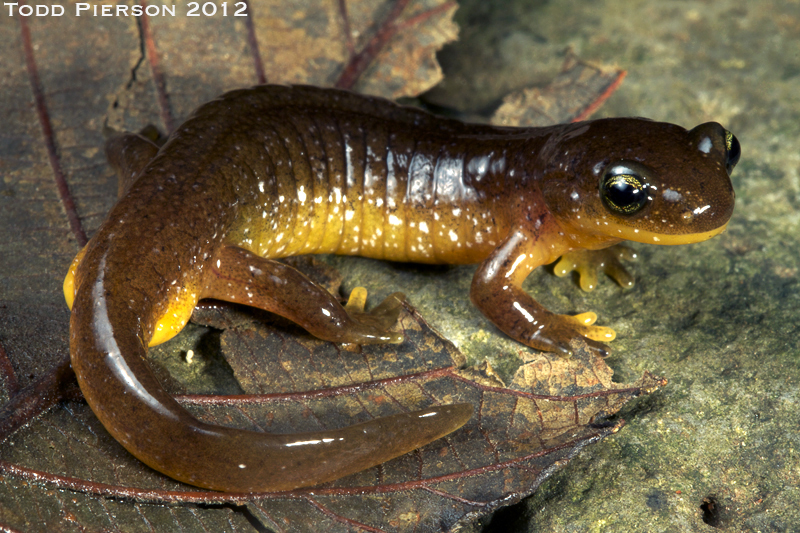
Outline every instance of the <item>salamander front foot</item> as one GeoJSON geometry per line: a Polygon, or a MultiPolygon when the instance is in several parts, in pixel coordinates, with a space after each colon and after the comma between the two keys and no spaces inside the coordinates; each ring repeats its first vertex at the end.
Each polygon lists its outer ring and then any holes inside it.
{"type": "Polygon", "coordinates": [[[630,274],[622,263],[622,260],[631,261],[637,258],[635,251],[628,247],[621,245],[617,245],[608,248],[597,250],[576,250],[563,255],[554,267],[555,274],[560,277],[564,277],[573,271],[578,272],[580,288],[587,292],[594,289],[598,284],[597,270],[602,271],[617,282],[622,288],[631,288],[634,283],[634,277],[630,274]]]}
{"type": "MultiPolygon", "coordinates": [[[[594,325],[597,319],[597,315],[592,312],[586,312],[576,315],[556,315],[563,321],[571,325],[577,333],[587,344],[589,348],[603,358],[609,354],[609,349],[605,343],[615,340],[616,334],[613,329],[606,327],[594,325]]],[[[562,354],[568,356],[572,356],[571,348],[568,353],[562,354]]]]}
{"type": "Polygon", "coordinates": [[[538,316],[533,329],[525,328],[525,331],[505,330],[509,335],[523,343],[536,349],[555,353],[566,358],[572,357],[574,340],[582,340],[593,353],[604,358],[611,352],[605,343],[612,341],[615,337],[615,332],[610,328],[593,325],[597,318],[596,314],[589,312],[576,315],[567,315],[555,314],[545,311],[538,316]]]}

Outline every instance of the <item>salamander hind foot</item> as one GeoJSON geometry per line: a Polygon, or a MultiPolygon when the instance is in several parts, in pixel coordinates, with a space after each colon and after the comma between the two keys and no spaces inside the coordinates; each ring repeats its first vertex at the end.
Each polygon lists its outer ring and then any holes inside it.
{"type": "Polygon", "coordinates": [[[365,307],[367,295],[367,289],[363,287],[356,287],[351,292],[348,301],[344,307],[351,320],[347,334],[350,344],[398,344],[403,342],[405,336],[400,332],[390,331],[397,321],[406,298],[404,294],[397,292],[390,295],[370,311],[365,311],[365,307]]]}

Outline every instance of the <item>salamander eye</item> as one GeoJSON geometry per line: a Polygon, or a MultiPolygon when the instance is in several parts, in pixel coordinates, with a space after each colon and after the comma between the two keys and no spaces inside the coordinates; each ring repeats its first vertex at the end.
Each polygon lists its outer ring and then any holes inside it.
{"type": "Polygon", "coordinates": [[[741,151],[741,147],[739,142],[735,135],[729,131],[725,129],[726,159],[726,168],[728,175],[731,175],[733,169],[740,159],[741,151]]]}
{"type": "Polygon", "coordinates": [[[619,161],[608,166],[601,177],[600,192],[603,203],[612,211],[620,215],[629,216],[638,213],[651,199],[648,192],[650,187],[647,177],[647,170],[644,166],[632,161],[619,161]]]}

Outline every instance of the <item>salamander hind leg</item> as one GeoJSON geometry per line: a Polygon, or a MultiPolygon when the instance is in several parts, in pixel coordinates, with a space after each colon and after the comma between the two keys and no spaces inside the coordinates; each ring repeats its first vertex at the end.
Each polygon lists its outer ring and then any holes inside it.
{"type": "Polygon", "coordinates": [[[622,260],[631,261],[637,258],[635,251],[625,245],[618,245],[598,250],[577,250],[565,253],[555,265],[554,271],[557,276],[564,277],[573,271],[578,272],[580,288],[585,291],[592,291],[598,284],[597,270],[602,271],[617,282],[622,288],[631,288],[634,283],[634,278],[623,265],[622,260]]]}
{"type": "Polygon", "coordinates": [[[342,306],[333,295],[291,266],[277,261],[262,258],[244,249],[233,246],[225,246],[218,251],[204,291],[203,296],[257,307],[280,315],[293,321],[318,338],[332,342],[354,344],[375,344],[400,343],[403,339],[402,333],[392,331],[405,299],[401,293],[392,294],[370,312],[365,311],[366,288],[355,288],[346,306],[342,306]]]}

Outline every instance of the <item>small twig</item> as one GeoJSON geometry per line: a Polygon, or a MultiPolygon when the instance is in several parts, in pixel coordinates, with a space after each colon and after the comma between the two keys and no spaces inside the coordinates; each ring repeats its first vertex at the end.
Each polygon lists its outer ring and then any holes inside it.
{"type": "Polygon", "coordinates": [[[148,60],[153,74],[161,116],[167,133],[172,133],[174,122],[169,102],[169,98],[166,89],[166,78],[160,64],[160,60],[149,24],[149,18],[146,12],[147,3],[146,0],[142,0],[142,5],[146,13],[139,17],[140,24],[148,60]]]}
{"type": "Polygon", "coordinates": [[[253,11],[252,4],[249,0],[245,0],[246,10],[245,25],[247,29],[247,42],[251,52],[252,58],[254,63],[254,67],[258,84],[263,84],[267,83],[267,80],[263,64],[261,57],[256,33],[253,21],[253,11]]]}
{"type": "Polygon", "coordinates": [[[59,196],[65,210],[71,230],[81,247],[85,246],[88,240],[77,212],[74,200],[68,186],[61,166],[57,148],[40,78],[38,72],[38,68],[35,60],[31,36],[26,17],[18,16],[27,71],[44,140],[59,196]]]}
{"type": "Polygon", "coordinates": [[[352,57],[355,52],[355,46],[353,42],[352,35],[347,8],[346,0],[338,0],[338,4],[343,26],[343,31],[345,38],[345,44],[349,55],[352,57]]]}

